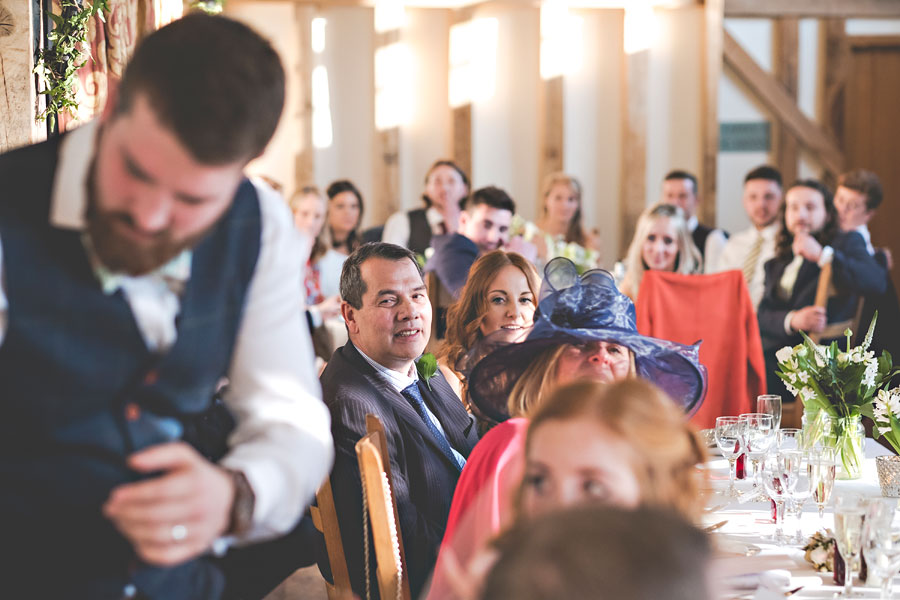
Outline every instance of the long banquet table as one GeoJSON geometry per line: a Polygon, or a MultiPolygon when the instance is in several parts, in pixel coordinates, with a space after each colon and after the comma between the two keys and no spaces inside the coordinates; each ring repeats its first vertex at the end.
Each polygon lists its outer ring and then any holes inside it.
{"type": "MultiPolygon", "coordinates": [[[[706,501],[707,512],[704,516],[704,525],[710,526],[727,521],[712,534],[719,556],[713,569],[718,576],[748,574],[777,569],[790,571],[791,580],[785,591],[803,588],[791,595],[792,599],[831,598],[844,587],[834,586],[831,573],[817,573],[805,559],[801,544],[778,546],[772,540],[775,527],[771,517],[771,503],[755,502],[740,503],[735,499],[726,498],[721,494],[728,488],[728,462],[712,449],[713,457],[704,467],[709,473],[711,489],[706,501]]],[[[833,529],[833,497],[843,492],[858,493],[867,497],[881,497],[875,463],[875,456],[891,454],[888,450],[867,437],[865,446],[866,454],[862,477],[857,480],[836,480],[831,504],[825,510],[825,527],[833,529]]],[[[805,539],[820,527],[816,504],[810,498],[804,505],[800,523],[805,539]]],[[[718,597],[723,599],[754,598],[761,600],[785,595],[770,595],[750,589],[733,589],[720,589],[718,597]]],[[[879,589],[855,584],[861,598],[879,598],[879,589]]],[[[747,491],[752,483],[748,480],[738,481],[738,491],[747,491]]],[[[900,577],[894,583],[894,597],[900,599],[900,577]]],[[[787,522],[785,531],[790,535],[794,526],[787,522]]],[[[737,580],[732,577],[725,580],[733,583],[737,580]]]]}

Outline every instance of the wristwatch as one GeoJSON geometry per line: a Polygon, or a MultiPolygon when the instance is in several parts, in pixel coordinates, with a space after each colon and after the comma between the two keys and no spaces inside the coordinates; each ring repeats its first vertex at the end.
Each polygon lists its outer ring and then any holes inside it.
{"type": "Polygon", "coordinates": [[[225,470],[231,475],[234,486],[234,494],[230,516],[229,526],[227,531],[228,535],[240,536],[248,532],[251,528],[253,515],[255,504],[255,495],[246,477],[243,472],[230,469],[225,470]]]}

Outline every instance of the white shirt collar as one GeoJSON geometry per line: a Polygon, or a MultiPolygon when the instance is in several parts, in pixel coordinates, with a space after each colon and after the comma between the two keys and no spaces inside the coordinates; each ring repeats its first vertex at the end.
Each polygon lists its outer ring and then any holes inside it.
{"type": "Polygon", "coordinates": [[[430,226],[433,227],[439,224],[444,222],[444,218],[442,213],[437,209],[430,205],[425,212],[426,219],[430,226]]]}
{"type": "Polygon", "coordinates": [[[871,242],[871,236],[867,224],[863,223],[855,229],[863,238],[867,246],[867,250],[870,255],[874,255],[874,248],[871,242]]]}
{"type": "Polygon", "coordinates": [[[693,233],[696,229],[698,225],[698,220],[696,216],[691,216],[687,221],[687,227],[689,231],[689,232],[693,233]]]}
{"type": "Polygon", "coordinates": [[[761,230],[757,230],[764,240],[774,240],[780,228],[780,223],[776,220],[775,222],[765,227],[761,230]]]}
{"type": "Polygon", "coordinates": [[[388,368],[375,361],[368,356],[357,346],[355,346],[360,355],[387,380],[389,384],[399,392],[418,381],[417,371],[414,365],[411,369],[412,376],[388,368]]]}

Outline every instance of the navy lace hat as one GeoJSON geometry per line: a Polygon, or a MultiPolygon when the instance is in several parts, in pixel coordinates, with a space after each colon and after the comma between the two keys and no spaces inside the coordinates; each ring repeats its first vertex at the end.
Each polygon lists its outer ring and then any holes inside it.
{"type": "Polygon", "coordinates": [[[591,270],[579,276],[574,264],[566,258],[555,258],[546,265],[534,325],[522,343],[501,343],[489,336],[464,358],[461,371],[468,374],[468,399],[479,412],[499,423],[509,418],[507,406],[509,395],[516,382],[531,365],[533,359],[545,349],[562,344],[582,344],[599,341],[611,342],[628,348],[633,355],[637,375],[659,386],[690,415],[697,410],[705,397],[707,382],[707,370],[699,361],[699,342],[687,345],[641,335],[637,331],[634,303],[618,290],[611,275],[604,270],[591,270]]]}

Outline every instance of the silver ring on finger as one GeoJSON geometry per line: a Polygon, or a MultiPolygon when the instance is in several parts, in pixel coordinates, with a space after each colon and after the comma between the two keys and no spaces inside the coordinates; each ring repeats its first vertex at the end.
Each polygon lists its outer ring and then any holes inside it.
{"type": "Polygon", "coordinates": [[[186,539],[188,534],[188,531],[186,526],[182,524],[175,524],[171,529],[170,533],[171,537],[174,542],[180,542],[186,539]]]}

